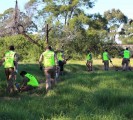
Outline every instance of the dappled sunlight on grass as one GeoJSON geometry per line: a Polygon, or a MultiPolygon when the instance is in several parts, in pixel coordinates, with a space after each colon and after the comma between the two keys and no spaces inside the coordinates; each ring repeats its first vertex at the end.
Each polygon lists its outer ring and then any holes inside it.
{"type": "MultiPolygon", "coordinates": [[[[73,120],[77,119],[84,120],[127,120],[133,118],[132,111],[133,113],[133,93],[132,95],[133,87],[133,75],[132,71],[125,72],[119,71],[116,72],[112,67],[110,71],[102,71],[103,64],[101,60],[93,60],[94,72],[88,72],[85,65],[85,61],[74,61],[70,60],[65,66],[65,75],[60,77],[60,82],[51,90],[46,94],[45,87],[45,77],[42,71],[40,71],[37,64],[19,64],[19,71],[24,70],[31,73],[35,75],[41,84],[40,90],[39,88],[31,92],[20,93],[15,96],[9,96],[5,94],[5,90],[6,84],[5,76],[3,73],[4,71],[2,67],[0,69],[2,71],[0,74],[1,78],[0,87],[1,104],[0,105],[0,119],[11,119],[15,120],[34,119],[39,119],[46,120],[44,119],[63,120],[73,120]]],[[[121,62],[121,59],[112,59],[114,65],[120,66],[121,62]]],[[[21,78],[18,73],[18,77],[17,82],[21,81],[21,78]]]]}
{"type": "Polygon", "coordinates": [[[87,92],[86,93],[89,91],[88,87],[87,87],[80,85],[74,85],[71,87],[77,91],[79,91],[79,90],[83,92],[87,92]]]}

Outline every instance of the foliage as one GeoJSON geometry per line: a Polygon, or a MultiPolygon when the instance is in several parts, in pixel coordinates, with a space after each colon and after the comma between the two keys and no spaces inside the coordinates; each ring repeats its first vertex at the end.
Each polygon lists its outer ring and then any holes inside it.
{"type": "MultiPolygon", "coordinates": [[[[15,35],[17,36],[6,37],[0,38],[0,47],[1,53],[0,57],[2,57],[7,50],[9,50],[9,46],[12,45],[16,46],[15,47],[15,51],[20,55],[20,61],[38,61],[40,55],[42,50],[40,50],[42,49],[32,43],[26,40],[23,36],[19,35],[15,35]]],[[[35,37],[36,36],[32,36],[34,40],[35,37]]],[[[42,44],[41,42],[40,44],[42,44]]]]}
{"type": "Polygon", "coordinates": [[[133,44],[133,23],[130,23],[130,21],[126,24],[124,24],[123,28],[123,32],[120,33],[120,39],[121,39],[123,44],[133,44]]]}
{"type": "MultiPolygon", "coordinates": [[[[53,0],[49,1],[47,0],[42,3],[37,0],[35,1],[30,1],[27,3],[29,7],[28,6],[29,10],[28,8],[29,12],[31,7],[33,10],[34,8],[38,3],[41,9],[39,9],[37,8],[38,13],[35,12],[35,17],[36,21],[44,21],[42,22],[41,23],[40,28],[44,27],[42,33],[43,32],[47,33],[46,32],[45,24],[48,23],[50,27],[51,28],[55,30],[53,30],[54,34],[57,30],[58,31],[58,35],[61,35],[55,39],[57,39],[61,38],[63,41],[63,38],[65,43],[66,41],[64,40],[69,40],[76,39],[77,35],[76,33],[78,32],[82,32],[82,29],[84,29],[84,25],[85,25],[88,23],[89,19],[87,15],[86,13],[85,15],[83,8],[82,10],[82,6],[86,7],[87,8],[92,8],[94,4],[94,1],[88,0],[79,0],[81,1],[75,0],[63,0],[65,1],[59,0],[57,1],[53,0]],[[42,5],[43,3],[44,5],[44,6],[42,5]],[[43,24],[44,26],[42,26],[43,24]]],[[[50,28],[50,30],[49,32],[53,31],[50,28]]]]}
{"type": "Polygon", "coordinates": [[[51,18],[54,19],[55,21],[55,19],[60,21],[62,23],[63,20],[63,24],[67,25],[69,24],[69,20],[70,20],[75,16],[81,16],[79,15],[83,13],[82,6],[83,8],[83,6],[88,8],[92,8],[94,4],[94,1],[88,0],[79,0],[81,1],[75,0],[67,0],[61,1],[63,0],[53,1],[55,0],[51,1],[47,1],[47,0],[43,2],[46,4],[46,5],[41,13],[46,14],[48,14],[53,17],[51,18]]]}
{"type": "Polygon", "coordinates": [[[111,10],[105,11],[104,14],[105,18],[107,19],[110,26],[112,26],[116,24],[119,25],[123,23],[127,23],[127,18],[119,9],[115,10],[117,9],[113,9],[111,10]]]}
{"type": "Polygon", "coordinates": [[[108,38],[115,41],[116,39],[116,35],[120,35],[119,34],[118,30],[121,25],[125,23],[127,23],[128,19],[126,15],[123,14],[125,13],[121,13],[123,12],[118,9],[113,9],[111,10],[105,11],[104,13],[104,17],[107,19],[108,23],[108,30],[109,34],[108,32],[108,38]]]}
{"type": "MultiPolygon", "coordinates": [[[[21,23],[25,26],[25,32],[29,32],[32,34],[27,34],[37,40],[33,43],[39,42],[40,45],[46,46],[44,40],[46,40],[46,32],[48,32],[49,38],[48,44],[52,46],[54,50],[61,49],[65,51],[65,56],[73,56],[73,59],[84,59],[86,55],[86,51],[90,48],[95,57],[99,57],[102,53],[105,48],[109,50],[112,56],[117,56],[119,51],[114,44],[116,44],[114,40],[116,34],[120,34],[123,39],[123,43],[132,43],[132,36],[128,36],[127,38],[121,34],[125,33],[128,34],[128,32],[132,32],[130,30],[126,33],[124,28],[122,33],[118,33],[117,28],[123,23],[127,23],[127,17],[119,10],[114,9],[105,11],[104,16],[97,14],[93,14],[91,15],[86,13],[84,8],[88,9],[93,7],[95,2],[94,0],[44,0],[46,1],[38,0],[29,0],[25,5],[26,13],[18,11],[19,15],[20,13],[19,19],[21,23]],[[48,31],[47,31],[45,26],[46,22],[49,26],[48,31]],[[37,35],[31,33],[37,31],[37,35]]],[[[1,45],[0,46],[0,50],[6,51],[8,45],[13,43],[17,47],[17,51],[21,54],[21,61],[37,61],[39,56],[43,49],[38,47],[34,45],[21,36],[17,35],[9,37],[0,38],[1,45]]],[[[0,23],[1,27],[6,28],[3,25],[4,19],[11,21],[14,10],[13,8],[7,10],[2,14],[0,16],[0,23]]],[[[7,23],[7,21],[4,22],[7,23]]]]}
{"type": "Polygon", "coordinates": [[[105,30],[109,30],[107,28],[108,20],[104,17],[103,17],[99,14],[94,14],[90,16],[90,19],[92,20],[88,21],[89,27],[89,28],[93,29],[92,28],[97,30],[101,30],[101,29],[105,30]]]}
{"type": "Polygon", "coordinates": [[[19,28],[15,29],[17,25],[19,25],[23,26],[25,32],[34,32],[38,30],[36,29],[38,29],[36,25],[32,20],[31,16],[30,16],[23,12],[20,12],[17,6],[17,4],[15,8],[10,8],[4,11],[3,14],[0,15],[0,36],[4,36],[16,34],[18,33],[18,29],[19,28]]]}

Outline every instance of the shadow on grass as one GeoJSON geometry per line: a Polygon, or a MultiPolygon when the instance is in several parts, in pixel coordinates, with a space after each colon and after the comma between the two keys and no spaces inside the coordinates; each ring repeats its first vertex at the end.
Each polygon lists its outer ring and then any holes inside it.
{"type": "MultiPolygon", "coordinates": [[[[103,115],[108,119],[121,119],[130,119],[133,117],[132,113],[133,111],[132,106],[133,108],[133,96],[131,91],[133,82],[130,80],[133,76],[131,72],[115,72],[114,70],[106,71],[102,71],[99,69],[93,72],[88,73],[86,70],[86,66],[74,64],[70,64],[65,66],[65,75],[61,77],[61,82],[58,83],[55,88],[54,88],[47,94],[44,93],[45,89],[43,86],[40,90],[36,90],[32,93],[24,93],[17,95],[18,99],[1,99],[0,110],[1,111],[0,118],[8,119],[9,118],[14,120],[35,119],[43,119],[41,120],[50,119],[71,119],[69,120],[78,119],[96,119],[100,113],[101,117],[98,117],[101,120],[103,115]],[[107,115],[110,113],[111,117],[107,115]],[[7,118],[5,114],[8,114],[7,118]]],[[[23,64],[19,66],[19,71],[24,70],[34,75],[40,80],[45,79],[42,71],[39,71],[39,67],[35,64],[22,65],[23,64]]],[[[0,86],[4,86],[5,83],[3,79],[1,84],[0,82],[0,86]]],[[[96,67],[100,68],[103,66],[98,66],[96,67]]],[[[19,74],[18,77],[19,79],[19,74]]]]}

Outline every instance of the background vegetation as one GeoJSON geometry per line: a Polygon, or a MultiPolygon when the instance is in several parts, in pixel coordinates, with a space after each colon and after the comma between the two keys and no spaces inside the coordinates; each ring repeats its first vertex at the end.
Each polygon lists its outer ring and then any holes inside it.
{"type": "Polygon", "coordinates": [[[7,48],[10,44],[14,44],[17,50],[21,57],[21,61],[37,61],[40,53],[43,51],[46,45],[46,39],[48,39],[48,44],[52,45],[54,50],[60,49],[64,50],[66,55],[69,56],[69,55],[73,56],[73,59],[84,59],[87,50],[90,48],[95,57],[99,57],[104,49],[108,48],[112,57],[118,57],[121,48],[114,46],[117,44],[115,40],[118,35],[123,44],[132,44],[132,30],[133,20],[129,19],[123,12],[118,9],[113,9],[105,11],[104,15],[96,14],[90,14],[89,11],[97,3],[93,0],[63,0],[65,1],[59,0],[58,1],[52,0],[44,0],[46,1],[38,0],[29,0],[25,5],[25,10],[20,12],[17,4],[15,8],[10,8],[4,11],[0,16],[0,49],[2,52],[7,50],[7,48]],[[35,45],[33,45],[33,41],[30,43],[27,38],[24,37],[23,34],[19,35],[20,33],[19,28],[16,28],[17,25],[23,26],[24,30],[23,32],[31,37],[35,41],[35,45]],[[39,46],[40,44],[43,48],[39,46]]]}
{"type": "MultiPolygon", "coordinates": [[[[5,91],[6,85],[6,79],[4,74],[4,70],[1,66],[0,71],[0,119],[5,120],[52,120],[92,120],[128,120],[133,118],[133,94],[132,96],[133,86],[132,78],[133,76],[132,71],[126,72],[120,71],[116,72],[113,67],[107,72],[103,71],[102,63],[101,57],[101,55],[104,49],[108,49],[111,56],[114,57],[122,57],[118,55],[122,48],[118,46],[115,40],[117,35],[121,39],[123,44],[133,44],[132,29],[133,22],[118,9],[114,9],[105,11],[104,15],[96,14],[89,14],[89,10],[95,5],[95,0],[31,0],[25,4],[25,11],[21,12],[17,7],[5,10],[0,16],[0,58],[2,58],[4,54],[8,49],[9,45],[14,45],[16,49],[15,50],[20,56],[19,62],[24,63],[19,65],[19,72],[24,69],[37,77],[40,83],[40,88],[35,91],[17,94],[12,96],[7,95],[5,91]],[[66,56],[72,56],[73,61],[69,62],[65,67],[66,75],[61,77],[61,81],[47,94],[45,94],[45,78],[37,63],[40,55],[45,49],[47,36],[48,34],[48,44],[52,46],[54,50],[63,49],[66,56]],[[88,48],[92,51],[94,58],[98,58],[94,62],[94,72],[89,73],[86,71],[85,62],[85,58],[88,48]],[[31,37],[34,41],[30,42],[27,38],[23,36],[15,25],[21,25],[23,29],[22,33],[24,33],[31,37]],[[42,48],[38,45],[44,46],[42,48]],[[14,15],[15,12],[18,16],[14,15]],[[117,30],[121,27],[121,30],[117,30]],[[48,28],[46,29],[47,24],[48,28]]],[[[113,60],[114,66],[121,66],[121,60],[113,60]]],[[[22,81],[18,73],[17,83],[22,81]]]]}

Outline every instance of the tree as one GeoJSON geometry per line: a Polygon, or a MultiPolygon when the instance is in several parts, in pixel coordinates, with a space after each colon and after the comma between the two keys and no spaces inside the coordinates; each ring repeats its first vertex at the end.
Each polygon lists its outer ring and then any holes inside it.
{"type": "Polygon", "coordinates": [[[132,19],[128,21],[128,23],[123,25],[122,31],[120,31],[119,35],[120,33],[120,39],[121,39],[123,44],[133,44],[133,24],[132,19]]]}
{"type": "Polygon", "coordinates": [[[0,35],[1,37],[9,35],[17,34],[21,34],[25,36],[28,40],[34,43],[39,46],[41,46],[37,43],[39,42],[34,41],[31,37],[26,34],[27,31],[28,33],[30,29],[33,33],[34,32],[32,28],[38,29],[37,28],[37,27],[30,17],[28,16],[24,13],[19,11],[18,7],[17,0],[16,1],[15,9],[10,8],[10,9],[7,10],[0,16],[1,20],[0,20],[2,24],[1,23],[0,29],[1,27],[0,35]],[[8,21],[11,21],[9,24],[8,21]]]}
{"type": "Polygon", "coordinates": [[[90,16],[90,20],[88,21],[89,29],[103,30],[108,30],[107,26],[108,22],[106,18],[99,14],[94,14],[90,16]]]}
{"type": "Polygon", "coordinates": [[[33,19],[30,19],[28,15],[27,15],[23,12],[18,12],[19,16],[18,14],[19,18],[18,16],[17,21],[15,20],[16,18],[15,14],[15,10],[14,8],[10,8],[10,9],[5,10],[3,14],[0,15],[0,29],[1,33],[0,31],[0,36],[8,35],[8,34],[10,35],[14,33],[16,33],[16,31],[13,31],[14,26],[15,28],[15,23],[20,23],[18,24],[22,23],[20,24],[25,28],[23,29],[27,32],[32,32],[30,31],[34,32],[37,31],[37,27],[36,24],[31,20],[33,19]]]}
{"type": "Polygon", "coordinates": [[[104,16],[107,20],[108,22],[109,36],[110,39],[115,40],[116,36],[118,33],[118,31],[117,31],[120,26],[125,23],[127,23],[128,18],[118,9],[117,10],[115,9],[111,9],[113,10],[109,10],[104,12],[104,16]]]}
{"type": "Polygon", "coordinates": [[[52,21],[54,18],[54,21],[59,21],[65,25],[69,25],[69,21],[75,16],[79,16],[81,13],[82,15],[84,10],[82,9],[83,7],[92,8],[94,4],[94,1],[88,0],[63,0],[64,1],[60,0],[45,0],[44,4],[45,3],[46,4],[44,8],[41,12],[41,14],[45,14],[46,16],[49,15],[49,17],[52,21]]]}
{"type": "Polygon", "coordinates": [[[116,25],[120,26],[122,23],[127,23],[127,18],[119,9],[115,10],[117,9],[113,9],[111,10],[105,11],[104,13],[104,17],[108,20],[108,24],[110,27],[116,25]]]}

